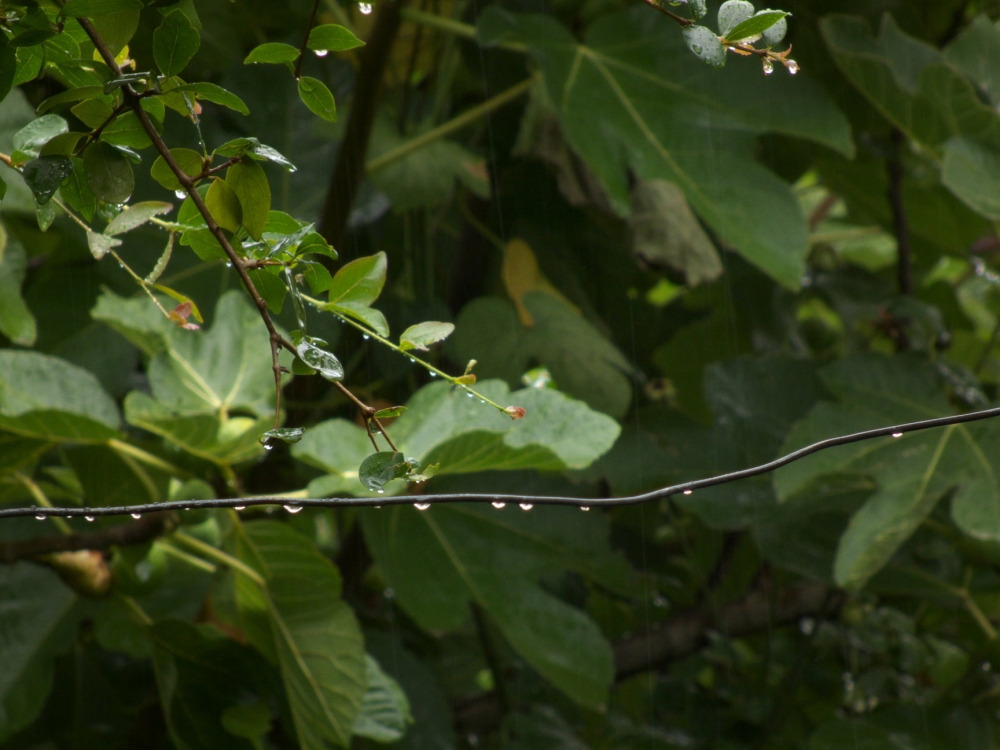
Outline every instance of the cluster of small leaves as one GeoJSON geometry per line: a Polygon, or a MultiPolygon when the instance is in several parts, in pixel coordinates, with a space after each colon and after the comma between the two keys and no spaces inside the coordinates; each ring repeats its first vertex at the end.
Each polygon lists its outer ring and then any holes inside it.
{"type": "MultiPolygon", "coordinates": [[[[799,71],[797,63],[788,57],[791,47],[783,52],[775,52],[771,49],[783,40],[788,30],[787,17],[792,14],[783,11],[766,9],[757,11],[752,3],[747,0],[726,0],[717,11],[718,34],[705,26],[692,23],[685,25],[682,31],[687,46],[696,57],[715,67],[725,66],[727,51],[746,56],[755,54],[761,58],[765,75],[773,72],[775,62],[781,64],[793,75],[799,71]],[[759,41],[765,46],[759,48],[753,46],[759,41]]],[[[694,21],[700,21],[707,13],[704,2],[691,2],[689,6],[694,21]]]]}

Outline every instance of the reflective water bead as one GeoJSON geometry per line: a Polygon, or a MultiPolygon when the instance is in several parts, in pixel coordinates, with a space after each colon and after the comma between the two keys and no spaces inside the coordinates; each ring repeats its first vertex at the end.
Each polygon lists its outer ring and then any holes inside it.
{"type": "Polygon", "coordinates": [[[892,436],[894,438],[898,438],[902,437],[903,433],[899,432],[895,432],[897,433],[893,433],[892,436]]]}
{"type": "Polygon", "coordinates": [[[691,495],[693,492],[693,490],[686,490],[682,493],[685,495],[691,495]]]}
{"type": "Polygon", "coordinates": [[[494,502],[493,501],[492,506],[497,509],[501,509],[505,507],[507,503],[501,502],[494,502]]]}
{"type": "Polygon", "coordinates": [[[418,510],[422,511],[426,510],[430,508],[430,503],[414,503],[414,507],[418,510]]]}
{"type": "Polygon", "coordinates": [[[372,12],[372,5],[369,3],[359,3],[359,9],[361,13],[367,15],[372,12]]]}
{"type": "Polygon", "coordinates": [[[298,513],[302,510],[302,506],[289,504],[284,506],[284,509],[288,512],[292,514],[298,513]]]}
{"type": "Polygon", "coordinates": [[[95,519],[95,517],[91,516],[85,516],[85,520],[88,522],[93,522],[95,519]]]}
{"type": "Polygon", "coordinates": [[[363,334],[363,339],[366,340],[370,340],[370,335],[366,334],[363,334]]]}
{"type": "Polygon", "coordinates": [[[591,507],[587,506],[580,506],[580,509],[585,512],[589,511],[591,507]]]}
{"type": "Polygon", "coordinates": [[[532,509],[534,505],[527,503],[521,503],[519,506],[521,509],[527,511],[532,509]]]}
{"type": "Polygon", "coordinates": [[[245,510],[246,506],[234,506],[234,510],[239,511],[245,510]]]}
{"type": "Polygon", "coordinates": [[[47,516],[45,515],[37,515],[35,516],[36,520],[45,520],[47,516]]]}
{"type": "Polygon", "coordinates": [[[328,50],[315,50],[315,55],[320,58],[327,56],[328,52],[328,50]]]}
{"type": "Polygon", "coordinates": [[[384,492],[384,490],[383,489],[379,489],[377,490],[378,494],[383,494],[384,492]]]}
{"type": "Polygon", "coordinates": [[[141,519],[141,514],[137,513],[132,513],[131,516],[135,519],[141,519]]]}

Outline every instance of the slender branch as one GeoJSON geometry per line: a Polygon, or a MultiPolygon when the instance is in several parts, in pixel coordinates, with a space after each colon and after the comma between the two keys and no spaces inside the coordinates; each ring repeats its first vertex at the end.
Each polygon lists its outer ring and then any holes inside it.
{"type": "Polygon", "coordinates": [[[890,137],[890,148],[886,163],[886,168],[888,180],[887,195],[891,210],[898,254],[897,271],[899,292],[903,295],[913,295],[912,251],[910,238],[909,225],[905,209],[903,191],[904,169],[902,161],[902,153],[905,137],[899,128],[893,128],[890,137]]]}
{"type": "Polygon", "coordinates": [[[455,118],[420,135],[379,156],[369,160],[365,165],[366,173],[371,174],[403,158],[436,140],[459,130],[497,109],[504,106],[529,91],[534,79],[529,78],[484,102],[464,112],[455,118]]]}
{"type": "Polygon", "coordinates": [[[678,15],[668,10],[655,0],[644,0],[645,3],[651,7],[667,16],[676,22],[682,27],[686,27],[694,25],[694,21],[678,15]]]}
{"type": "MultiPolygon", "coordinates": [[[[121,524],[93,532],[64,534],[13,541],[0,544],[0,563],[9,564],[26,559],[32,559],[44,555],[61,552],[85,550],[106,550],[113,546],[126,546],[140,544],[151,540],[168,531],[172,525],[169,512],[153,514],[131,523],[121,524]]],[[[89,514],[97,509],[88,509],[89,514]]]]}
{"type": "Polygon", "coordinates": [[[314,0],[301,45],[299,51],[294,70],[294,76],[297,81],[301,76],[301,69],[307,49],[308,41],[316,20],[320,0],[314,0]]]}
{"type": "Polygon", "coordinates": [[[400,10],[404,0],[396,0],[378,3],[371,36],[359,55],[361,63],[357,77],[349,117],[338,152],[336,164],[330,178],[319,225],[319,232],[333,247],[340,247],[345,236],[354,198],[362,179],[365,166],[364,160],[377,110],[384,72],[388,63],[391,51],[402,21],[400,10]]]}
{"type": "MultiPolygon", "coordinates": [[[[606,498],[473,493],[433,494],[420,495],[420,504],[471,502],[478,503],[510,503],[540,505],[560,505],[590,508],[632,505],[670,497],[766,474],[818,452],[839,446],[885,437],[900,437],[908,433],[1000,417],[1000,407],[868,430],[823,440],[804,447],[769,462],[750,468],[664,487],[643,494],[606,498]]],[[[0,518],[38,516],[77,517],[87,515],[111,516],[171,510],[184,510],[208,508],[231,508],[238,506],[287,505],[289,500],[288,496],[271,495],[254,497],[175,501],[140,505],[96,508],[56,508],[22,507],[0,509],[0,518]]],[[[295,498],[295,506],[324,507],[377,506],[413,503],[413,498],[407,495],[380,497],[295,498]]]]}

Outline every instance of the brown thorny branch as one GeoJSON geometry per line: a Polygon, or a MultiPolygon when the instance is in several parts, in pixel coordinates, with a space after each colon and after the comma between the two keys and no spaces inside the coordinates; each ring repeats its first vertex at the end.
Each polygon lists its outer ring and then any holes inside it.
{"type": "MultiPolygon", "coordinates": [[[[274,428],[279,427],[281,407],[281,375],[288,370],[280,364],[279,357],[282,348],[297,356],[296,347],[278,332],[271,318],[265,301],[255,287],[248,273],[248,263],[236,253],[221,227],[217,223],[195,187],[195,182],[203,176],[192,178],[180,168],[141,104],[141,97],[127,84],[121,87],[123,103],[134,112],[154,146],[192,201],[238,274],[243,285],[253,301],[268,331],[275,384],[275,405],[274,428]]],[[[122,78],[122,71],[110,50],[89,19],[82,17],[77,19],[103,60],[117,78],[122,78]]],[[[335,382],[336,387],[357,406],[367,424],[373,422],[394,451],[396,447],[375,416],[376,410],[361,401],[343,383],[335,382]]],[[[306,32],[306,40],[315,20],[315,7],[306,32]]],[[[203,174],[210,174],[212,170],[203,170],[203,174]]]]}

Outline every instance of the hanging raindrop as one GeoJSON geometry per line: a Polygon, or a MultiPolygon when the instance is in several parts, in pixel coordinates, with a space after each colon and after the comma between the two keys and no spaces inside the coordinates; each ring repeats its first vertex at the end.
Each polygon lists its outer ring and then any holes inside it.
{"type": "Polygon", "coordinates": [[[586,512],[590,510],[590,507],[588,506],[580,506],[581,511],[582,511],[586,512]]]}
{"type": "Polygon", "coordinates": [[[430,377],[437,377],[437,373],[433,371],[430,371],[430,377]]]}
{"type": "Polygon", "coordinates": [[[132,513],[131,516],[135,519],[141,519],[141,514],[137,513],[132,513]]]}
{"type": "Polygon", "coordinates": [[[46,519],[46,516],[44,515],[36,515],[35,517],[37,521],[38,520],[42,521],[46,519]]]}
{"type": "Polygon", "coordinates": [[[532,504],[526,503],[521,503],[519,506],[522,510],[527,511],[531,510],[533,506],[532,504]]]}
{"type": "Polygon", "coordinates": [[[892,436],[894,438],[898,438],[902,437],[903,433],[899,432],[895,432],[897,433],[893,433],[892,436]]]}
{"type": "Polygon", "coordinates": [[[85,516],[85,520],[88,522],[92,522],[96,519],[92,516],[85,516]]]}
{"type": "Polygon", "coordinates": [[[426,510],[430,508],[430,503],[414,503],[414,507],[418,510],[422,511],[426,510]]]}
{"type": "Polygon", "coordinates": [[[268,442],[263,443],[263,446],[265,450],[269,451],[273,449],[273,444],[268,441],[268,442]]]}
{"type": "Polygon", "coordinates": [[[691,495],[693,492],[693,490],[686,490],[682,493],[685,495],[691,495]]]}
{"type": "Polygon", "coordinates": [[[372,10],[372,5],[369,3],[359,3],[359,9],[361,13],[366,15],[371,14],[372,10]]]}
{"type": "Polygon", "coordinates": [[[383,494],[384,492],[384,490],[383,489],[379,489],[377,490],[378,494],[383,494]]]}
{"type": "Polygon", "coordinates": [[[315,50],[315,55],[320,58],[327,56],[328,52],[328,50],[315,50]]]}
{"type": "Polygon", "coordinates": [[[506,503],[502,502],[494,502],[493,501],[492,506],[497,509],[501,509],[505,507],[506,503]]]}
{"type": "Polygon", "coordinates": [[[284,509],[288,512],[292,514],[298,513],[302,510],[302,506],[289,504],[284,506],[284,509]]]}
{"type": "Polygon", "coordinates": [[[363,334],[363,339],[367,341],[368,340],[370,340],[370,335],[366,334],[363,334]]]}
{"type": "Polygon", "coordinates": [[[245,510],[246,506],[234,506],[234,508],[236,511],[240,511],[245,510]]]}
{"type": "Polygon", "coordinates": [[[183,200],[188,197],[186,191],[182,190],[176,190],[175,193],[176,198],[180,200],[183,200]]]}

